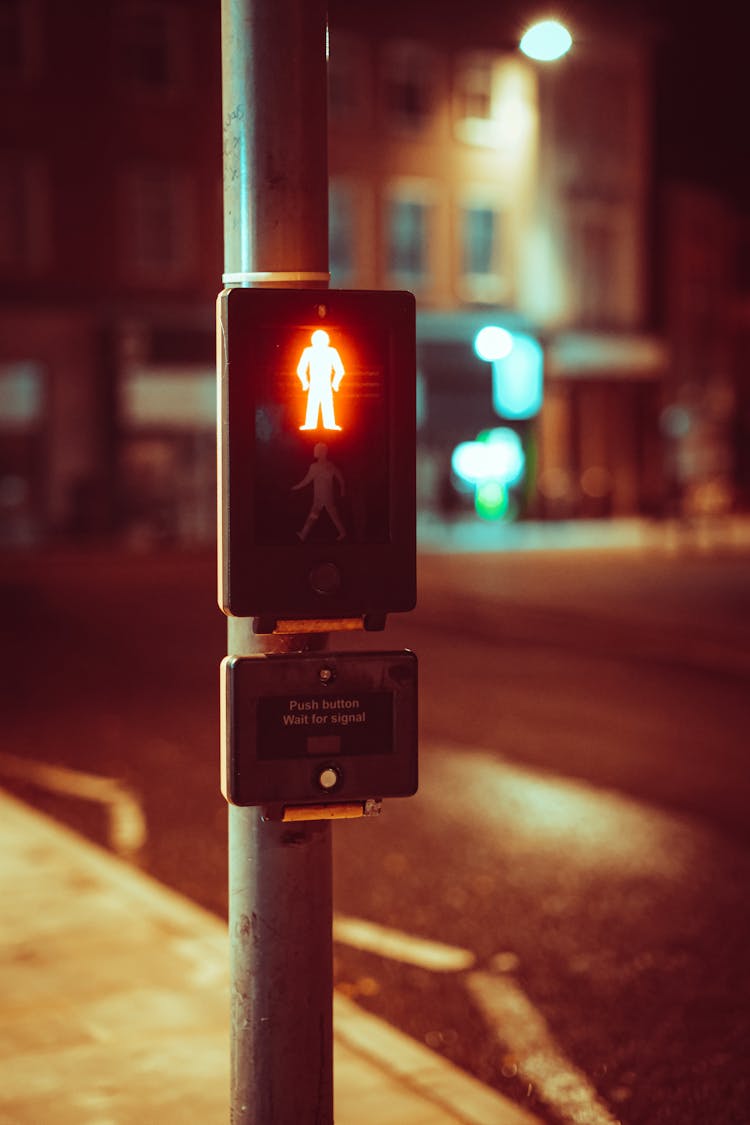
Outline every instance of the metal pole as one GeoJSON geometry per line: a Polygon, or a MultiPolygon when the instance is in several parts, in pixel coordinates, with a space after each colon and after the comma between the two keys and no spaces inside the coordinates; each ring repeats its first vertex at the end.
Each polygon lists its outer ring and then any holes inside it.
{"type": "Polygon", "coordinates": [[[333,1120],[332,1029],[331,850],[330,823],[288,825],[262,822],[256,809],[230,807],[229,826],[231,981],[231,1123],[239,1125],[329,1125],[333,1120]]]}
{"type": "MultiPolygon", "coordinates": [[[[322,822],[289,825],[262,821],[258,809],[229,806],[229,908],[231,999],[231,1122],[235,1125],[329,1125],[333,1122],[332,1027],[332,896],[330,823],[322,822]]],[[[325,64],[326,0],[222,0],[222,52],[225,284],[325,285],[328,277],[326,81],[325,64]]],[[[229,618],[228,651],[235,655],[325,647],[325,635],[257,638],[248,619],[229,618]]]]}
{"type": "MultiPolygon", "coordinates": [[[[285,273],[295,275],[284,279],[287,284],[320,283],[328,277],[326,79],[326,0],[222,0],[222,52],[225,270],[228,274],[285,273]]],[[[252,279],[273,283],[273,277],[252,279]]]]}

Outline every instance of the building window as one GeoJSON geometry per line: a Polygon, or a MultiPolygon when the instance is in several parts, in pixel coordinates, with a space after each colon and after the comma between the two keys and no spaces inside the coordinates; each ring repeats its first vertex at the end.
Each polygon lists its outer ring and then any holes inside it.
{"type": "Polygon", "coordinates": [[[574,67],[559,88],[559,97],[553,104],[553,117],[559,176],[569,190],[582,190],[603,198],[615,200],[625,197],[632,187],[641,158],[636,91],[637,75],[613,65],[608,68],[590,65],[574,67]]]}
{"type": "Polygon", "coordinates": [[[532,68],[512,56],[471,53],[459,57],[454,78],[453,112],[455,136],[464,143],[500,150],[517,162],[524,158],[534,132],[537,114],[537,84],[532,68]]]}
{"type": "Polygon", "coordinates": [[[25,41],[23,11],[21,0],[0,0],[0,76],[16,77],[23,73],[25,60],[25,41]]]}
{"type": "Polygon", "coordinates": [[[353,189],[351,185],[338,180],[332,180],[329,189],[329,255],[331,278],[335,284],[344,285],[351,282],[355,273],[355,249],[356,213],[353,189]]]}
{"type": "Polygon", "coordinates": [[[421,131],[428,123],[432,115],[435,98],[436,74],[436,62],[434,53],[420,44],[404,42],[390,44],[386,47],[383,63],[383,95],[386,115],[389,124],[398,129],[413,132],[421,131]]]}
{"type": "Polygon", "coordinates": [[[388,202],[386,219],[387,269],[390,277],[413,288],[422,288],[427,280],[429,271],[428,248],[430,205],[425,199],[399,193],[393,195],[388,202]]]}
{"type": "Polygon", "coordinates": [[[37,4],[32,0],[0,0],[0,78],[16,80],[29,77],[34,65],[34,49],[37,39],[36,32],[38,16],[37,4]]]}
{"type": "Polygon", "coordinates": [[[49,233],[46,182],[38,161],[27,154],[5,154],[0,157],[0,269],[27,272],[32,272],[45,263],[48,255],[49,233]]]}
{"type": "Polygon", "coordinates": [[[125,271],[130,279],[151,283],[189,280],[194,265],[196,232],[193,185],[187,173],[171,168],[151,166],[129,170],[124,177],[124,216],[122,236],[122,253],[125,271]]]}
{"type": "Polygon", "coordinates": [[[465,208],[462,213],[462,249],[463,253],[462,268],[463,274],[484,276],[494,272],[495,248],[498,235],[498,217],[496,212],[488,207],[473,206],[465,208]]]}
{"type": "Polygon", "coordinates": [[[363,120],[365,105],[366,62],[363,44],[353,36],[335,31],[331,36],[328,70],[328,96],[329,118],[332,125],[356,124],[363,120]]]}
{"type": "Polygon", "coordinates": [[[571,213],[569,235],[569,250],[570,276],[576,317],[582,325],[590,327],[609,327],[627,322],[632,304],[632,280],[624,266],[627,241],[621,209],[603,204],[590,203],[573,206],[571,213]]]}
{"type": "Polygon", "coordinates": [[[741,224],[735,246],[734,258],[736,282],[739,293],[745,296],[750,295],[750,225],[746,222],[741,224]]]}
{"type": "Polygon", "coordinates": [[[34,361],[23,361],[7,365],[0,364],[0,541],[2,545],[26,546],[38,541],[43,525],[43,499],[45,491],[45,464],[43,438],[45,403],[44,372],[34,361]]]}
{"type": "Polygon", "coordinates": [[[166,92],[180,84],[184,76],[185,40],[185,26],[182,12],[173,4],[153,0],[149,2],[124,4],[118,11],[115,32],[119,77],[125,86],[143,91],[166,92]]]}
{"type": "Polygon", "coordinates": [[[502,296],[504,288],[503,235],[502,212],[490,202],[472,202],[463,206],[460,215],[460,294],[464,299],[476,301],[492,301],[502,296]]]}
{"type": "Polygon", "coordinates": [[[458,120],[474,119],[487,121],[492,117],[493,103],[493,60],[489,55],[471,54],[462,58],[457,65],[455,80],[455,111],[458,120]]]}

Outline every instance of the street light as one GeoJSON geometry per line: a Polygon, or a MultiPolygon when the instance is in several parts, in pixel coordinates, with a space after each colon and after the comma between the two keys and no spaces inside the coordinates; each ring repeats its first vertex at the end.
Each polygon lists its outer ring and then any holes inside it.
{"type": "Polygon", "coordinates": [[[552,61],[560,58],[567,53],[572,45],[572,37],[566,27],[556,20],[548,19],[536,23],[526,30],[520,41],[520,50],[530,58],[539,61],[552,61]]]}

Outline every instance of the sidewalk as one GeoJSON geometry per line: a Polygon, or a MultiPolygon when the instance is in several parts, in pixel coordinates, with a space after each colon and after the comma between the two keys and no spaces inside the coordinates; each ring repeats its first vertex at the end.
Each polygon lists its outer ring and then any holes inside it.
{"type": "MultiPolygon", "coordinates": [[[[0,791],[0,896],[3,905],[0,932],[0,1125],[218,1125],[228,1122],[228,950],[225,926],[213,916],[111,855],[0,791]]],[[[532,1125],[539,1120],[446,1061],[338,994],[334,998],[335,1113],[337,1125],[532,1125]]]]}
{"type": "Polygon", "coordinates": [[[651,520],[639,517],[559,521],[484,522],[472,515],[462,514],[448,521],[423,512],[417,520],[417,543],[422,552],[543,551],[608,550],[652,550],[678,554],[685,552],[709,553],[724,550],[748,550],[750,546],[750,516],[732,514],[719,517],[698,517],[688,520],[651,520]]]}

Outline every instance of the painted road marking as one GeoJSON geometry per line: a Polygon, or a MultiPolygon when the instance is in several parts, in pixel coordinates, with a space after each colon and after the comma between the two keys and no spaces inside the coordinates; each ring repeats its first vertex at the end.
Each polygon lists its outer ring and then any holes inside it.
{"type": "Polygon", "coordinates": [[[519,1077],[532,1084],[543,1101],[567,1120],[580,1125],[618,1125],[618,1119],[612,1116],[599,1100],[597,1093],[585,1074],[568,1061],[558,1047],[545,1021],[516,982],[508,977],[481,971],[466,973],[464,983],[497,1038],[507,1050],[519,1077]]]}
{"type": "Polygon", "coordinates": [[[91,801],[103,805],[107,815],[108,843],[115,853],[126,860],[134,860],[147,840],[147,825],[140,803],[133,793],[119,781],[97,775],[27,759],[0,751],[0,775],[27,782],[47,791],[91,801]]]}
{"type": "Polygon", "coordinates": [[[455,972],[470,969],[475,963],[475,956],[470,951],[404,933],[366,920],[337,915],[333,919],[333,940],[361,950],[437,972],[455,972]]]}
{"type": "MultiPolygon", "coordinates": [[[[385,1083],[379,1082],[377,1097],[384,1101],[378,1114],[375,1101],[366,1102],[367,1093],[364,1089],[354,1091],[351,1121],[382,1120],[426,1125],[436,1121],[464,1125],[543,1125],[539,1118],[424,1045],[386,1022],[365,1012],[353,1000],[334,992],[334,1023],[336,1039],[377,1066],[400,1085],[414,1091],[422,1102],[431,1102],[432,1110],[423,1104],[419,1110],[408,1112],[406,1101],[397,1107],[388,1102],[388,1091],[385,1083]]],[[[342,1119],[351,1115],[342,1113],[342,1119]]]]}
{"type": "Polygon", "coordinates": [[[568,1061],[556,1043],[541,1013],[536,1009],[519,984],[507,974],[518,968],[518,957],[510,952],[498,954],[490,961],[491,971],[475,970],[476,956],[467,950],[418,937],[361,919],[336,915],[333,924],[334,941],[390,959],[438,972],[456,972],[483,1015],[490,1031],[502,1046],[518,1077],[532,1085],[541,1099],[562,1117],[578,1125],[619,1125],[618,1119],[612,1116],[599,1100],[597,1093],[585,1074],[568,1061]]]}
{"type": "MultiPolygon", "coordinates": [[[[518,984],[506,975],[474,970],[476,956],[468,950],[415,936],[361,919],[335,914],[333,922],[334,941],[435,972],[458,972],[492,1031],[511,1057],[520,1077],[533,1084],[544,1102],[579,1125],[619,1125],[600,1102],[586,1075],[571,1064],[557,1046],[545,1022],[518,984]]],[[[0,752],[0,775],[26,781],[49,791],[101,803],[107,811],[110,848],[123,858],[133,859],[147,840],[147,825],[138,799],[119,781],[0,752]]],[[[512,955],[506,954],[497,959],[497,969],[513,968],[512,955]]]]}

